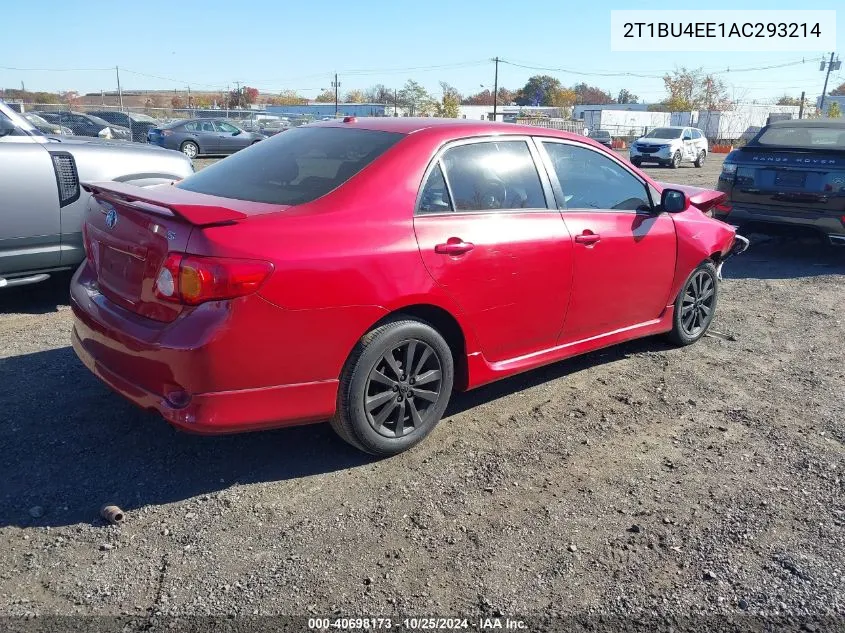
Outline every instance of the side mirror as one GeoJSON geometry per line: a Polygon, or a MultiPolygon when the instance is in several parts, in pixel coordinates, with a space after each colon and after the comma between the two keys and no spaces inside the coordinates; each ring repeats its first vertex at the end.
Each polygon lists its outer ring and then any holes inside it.
{"type": "Polygon", "coordinates": [[[691,135],[684,135],[683,138],[683,140],[692,140],[692,139],[691,135]]]}
{"type": "Polygon", "coordinates": [[[231,136],[236,136],[240,134],[241,134],[241,130],[237,130],[231,134],[233,135],[231,136]]]}
{"type": "Polygon", "coordinates": [[[683,191],[671,189],[664,189],[661,195],[661,210],[670,213],[676,213],[684,211],[688,209],[690,205],[690,202],[688,197],[683,191]]]}

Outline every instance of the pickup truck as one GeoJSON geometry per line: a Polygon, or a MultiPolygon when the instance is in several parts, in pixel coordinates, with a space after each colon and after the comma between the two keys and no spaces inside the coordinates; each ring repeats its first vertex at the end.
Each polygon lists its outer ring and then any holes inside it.
{"type": "Polygon", "coordinates": [[[0,100],[0,288],[44,281],[53,272],[73,269],[84,260],[82,226],[90,195],[81,188],[80,182],[107,180],[143,186],[165,185],[182,179],[193,173],[193,162],[182,153],[147,145],[74,136],[47,136],[0,100]]]}

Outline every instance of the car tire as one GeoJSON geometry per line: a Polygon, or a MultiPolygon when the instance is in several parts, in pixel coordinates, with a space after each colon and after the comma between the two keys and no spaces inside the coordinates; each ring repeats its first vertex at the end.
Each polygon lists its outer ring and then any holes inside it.
{"type": "Polygon", "coordinates": [[[702,149],[694,162],[694,165],[697,169],[703,167],[706,157],[706,152],[702,149]]]}
{"type": "Polygon", "coordinates": [[[199,146],[195,142],[191,141],[184,141],[180,147],[180,151],[190,158],[192,159],[197,157],[199,154],[199,146]]]}
{"type": "Polygon", "coordinates": [[[674,305],[673,327],[668,336],[671,341],[677,345],[686,346],[696,342],[706,333],[714,317],[717,304],[719,284],[716,268],[712,262],[708,260],[699,265],[690,275],[679,293],[674,305]]]}
{"type": "Polygon", "coordinates": [[[670,161],[669,165],[672,169],[676,169],[680,167],[681,161],[682,159],[680,151],[676,151],[671,160],[670,161]]]}
{"type": "Polygon", "coordinates": [[[641,159],[637,158],[633,158],[632,157],[631,162],[634,166],[639,168],[640,167],[642,163],[641,159]]]}
{"type": "Polygon", "coordinates": [[[428,323],[400,315],[374,328],[359,340],[344,367],[339,384],[336,413],[330,421],[331,426],[342,439],[364,452],[381,457],[392,456],[407,450],[424,439],[440,421],[450,398],[454,379],[454,362],[450,348],[442,336],[428,323]],[[408,364],[413,369],[406,373],[408,364]],[[414,387],[421,384],[427,389],[414,387]]]}

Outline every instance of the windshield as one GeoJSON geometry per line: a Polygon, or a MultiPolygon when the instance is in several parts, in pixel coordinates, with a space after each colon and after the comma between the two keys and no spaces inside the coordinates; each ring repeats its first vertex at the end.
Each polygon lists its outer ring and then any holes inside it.
{"type": "Polygon", "coordinates": [[[683,131],[683,128],[656,128],[645,135],[645,138],[650,138],[671,139],[680,138],[683,131]]]}
{"type": "Polygon", "coordinates": [[[150,116],[144,114],[136,113],[128,113],[128,117],[132,120],[139,122],[158,123],[158,120],[150,116]]]}
{"type": "Polygon", "coordinates": [[[50,126],[51,124],[41,117],[35,114],[31,113],[25,113],[24,116],[25,118],[35,125],[41,125],[50,126]]]}
{"type": "Polygon", "coordinates": [[[604,130],[597,130],[592,133],[591,136],[595,138],[608,138],[610,137],[610,133],[604,130]]]}
{"type": "Polygon", "coordinates": [[[401,134],[368,130],[336,128],[298,128],[257,144],[203,170],[180,182],[177,187],[194,192],[235,199],[285,205],[295,205],[312,201],[340,186],[402,138],[401,134]]]}
{"type": "Polygon", "coordinates": [[[845,127],[841,126],[801,126],[769,127],[763,129],[751,145],[791,148],[820,149],[845,149],[845,127]]]}
{"type": "Polygon", "coordinates": [[[115,125],[104,120],[96,116],[92,115],[83,115],[93,122],[104,127],[111,127],[115,125]]]}

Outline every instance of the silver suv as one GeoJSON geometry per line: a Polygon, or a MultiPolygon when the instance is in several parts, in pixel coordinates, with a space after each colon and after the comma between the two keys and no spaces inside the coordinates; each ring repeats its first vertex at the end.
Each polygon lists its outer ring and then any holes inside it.
{"type": "Polygon", "coordinates": [[[676,168],[683,162],[693,163],[696,167],[702,167],[709,151],[708,141],[700,129],[691,127],[673,126],[656,128],[630,145],[630,161],[637,166],[647,162],[660,164],[676,168]]]}
{"type": "Polygon", "coordinates": [[[52,272],[75,268],[84,258],[82,223],[90,195],[80,187],[80,182],[117,181],[143,186],[159,185],[182,179],[194,172],[191,161],[181,153],[152,146],[74,136],[48,137],[0,100],[0,239],[0,288],[42,281],[52,272]]]}

